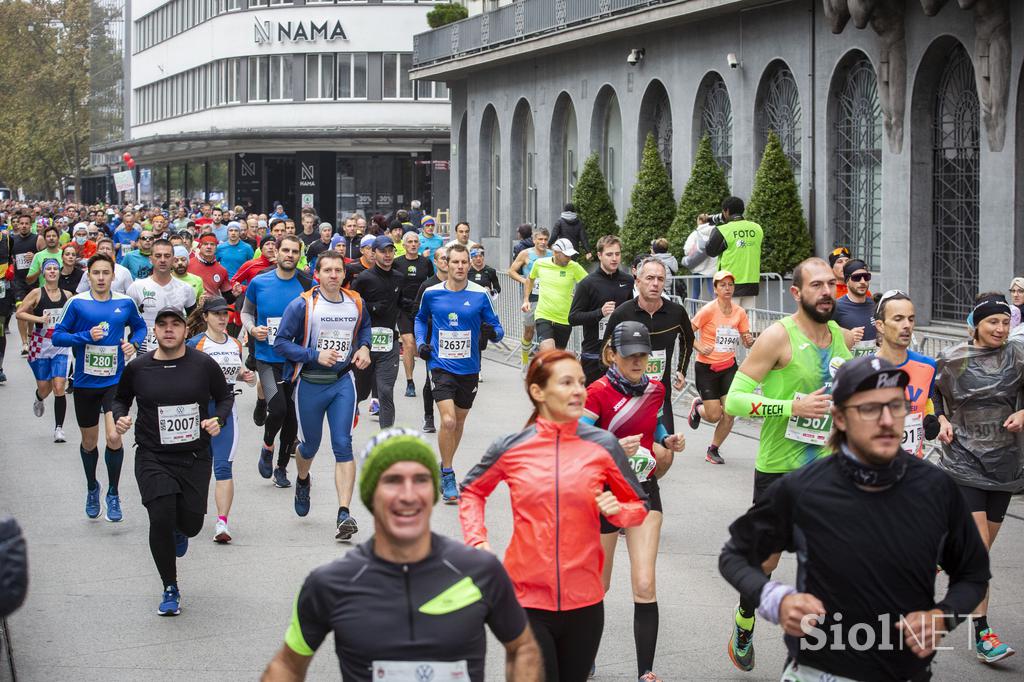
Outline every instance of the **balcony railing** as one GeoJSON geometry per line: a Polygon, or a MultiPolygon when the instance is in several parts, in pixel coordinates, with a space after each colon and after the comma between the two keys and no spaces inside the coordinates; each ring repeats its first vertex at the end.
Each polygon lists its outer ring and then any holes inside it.
{"type": "Polygon", "coordinates": [[[487,12],[414,36],[413,67],[420,67],[517,42],[540,35],[557,32],[647,7],[675,2],[679,0],[518,0],[512,4],[487,12]]]}

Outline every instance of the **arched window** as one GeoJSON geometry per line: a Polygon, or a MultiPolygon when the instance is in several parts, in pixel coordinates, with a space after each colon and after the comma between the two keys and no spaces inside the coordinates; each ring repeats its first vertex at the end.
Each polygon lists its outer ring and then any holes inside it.
{"type": "Polygon", "coordinates": [[[501,227],[500,217],[501,195],[501,147],[499,125],[494,107],[488,104],[483,114],[480,132],[479,183],[479,195],[482,199],[481,213],[487,223],[482,233],[486,236],[494,237],[500,235],[501,227]]]}
{"type": "Polygon", "coordinates": [[[622,193],[623,177],[622,121],[619,104],[614,89],[608,84],[600,89],[595,99],[591,128],[591,149],[599,151],[599,158],[610,196],[617,212],[621,212],[623,201],[622,193]]]}
{"type": "Polygon", "coordinates": [[[770,64],[762,80],[759,90],[756,123],[757,164],[759,164],[770,132],[775,132],[779,138],[784,152],[790,162],[798,188],[801,184],[802,114],[797,83],[791,71],[783,62],[777,61],[770,64]]]}
{"type": "Polygon", "coordinates": [[[648,133],[653,134],[662,160],[671,178],[673,132],[671,107],[667,91],[660,81],[654,79],[649,86],[641,102],[640,121],[638,140],[638,168],[642,160],[643,149],[648,133]]]}
{"type": "Polygon", "coordinates": [[[516,107],[512,124],[512,137],[513,141],[511,163],[514,185],[511,189],[513,199],[512,216],[514,221],[536,224],[537,216],[536,157],[534,128],[532,114],[529,103],[523,98],[516,107]]]}
{"type": "Polygon", "coordinates": [[[833,220],[836,244],[848,247],[855,256],[865,261],[870,270],[877,272],[881,269],[881,160],[882,124],[875,71],[867,57],[860,53],[839,73],[833,93],[834,118],[833,133],[833,220]]]}
{"type": "Polygon", "coordinates": [[[706,75],[699,95],[701,100],[698,104],[698,139],[708,136],[714,158],[722,169],[727,179],[731,178],[732,162],[732,116],[731,103],[727,88],[721,76],[716,73],[706,75]]]}
{"type": "Polygon", "coordinates": [[[459,128],[458,146],[456,150],[457,155],[458,183],[458,207],[457,205],[459,219],[467,215],[467,202],[468,184],[467,171],[468,127],[468,118],[466,114],[463,114],[459,128]]]}
{"type": "Polygon", "coordinates": [[[967,51],[958,43],[950,52],[936,89],[933,112],[932,149],[932,225],[933,232],[932,314],[935,319],[962,321],[969,312],[978,289],[979,245],[979,105],[973,67],[967,51]]]}
{"type": "Polygon", "coordinates": [[[565,203],[572,201],[579,172],[579,139],[575,108],[568,93],[563,92],[556,101],[553,111],[551,130],[550,183],[550,197],[552,202],[557,204],[553,209],[559,212],[565,203]]]}

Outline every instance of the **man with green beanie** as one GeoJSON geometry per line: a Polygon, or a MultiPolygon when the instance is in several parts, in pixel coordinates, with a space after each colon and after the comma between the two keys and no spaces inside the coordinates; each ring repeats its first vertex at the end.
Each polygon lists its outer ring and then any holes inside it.
{"type": "Polygon", "coordinates": [[[308,576],[295,601],[284,643],[262,676],[265,682],[304,680],[312,657],[329,633],[333,632],[344,682],[432,679],[437,682],[456,680],[483,681],[486,637],[485,623],[506,648],[506,679],[526,682],[542,679],[541,655],[507,573],[494,555],[430,532],[430,514],[438,499],[440,474],[434,449],[415,431],[393,427],[379,432],[363,451],[359,487],[361,499],[374,518],[375,536],[333,562],[316,569],[308,576]]]}

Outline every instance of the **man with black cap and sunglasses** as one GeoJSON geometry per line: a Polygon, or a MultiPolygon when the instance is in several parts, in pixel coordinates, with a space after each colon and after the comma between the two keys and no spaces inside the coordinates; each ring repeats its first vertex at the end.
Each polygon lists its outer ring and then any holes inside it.
{"type": "Polygon", "coordinates": [[[720,555],[719,568],[726,580],[756,605],[761,617],[782,626],[789,654],[782,680],[834,681],[880,679],[922,681],[931,679],[930,663],[943,636],[973,611],[984,596],[990,576],[988,554],[953,478],[901,449],[901,432],[909,407],[904,393],[910,376],[883,358],[861,357],[846,363],[838,369],[832,391],[834,428],[828,444],[832,454],[776,481],[750,510],[730,526],[730,537],[720,555]],[[796,553],[798,564],[796,586],[772,580],[761,569],[762,561],[782,549],[796,553]],[[935,598],[936,559],[949,576],[949,586],[941,600],[935,598]]]}
{"type": "Polygon", "coordinates": [[[854,343],[851,347],[854,356],[872,354],[875,350],[876,330],[874,324],[875,305],[868,292],[871,275],[863,261],[855,259],[846,262],[843,271],[847,289],[847,294],[837,298],[832,318],[842,328],[850,331],[854,343]]]}

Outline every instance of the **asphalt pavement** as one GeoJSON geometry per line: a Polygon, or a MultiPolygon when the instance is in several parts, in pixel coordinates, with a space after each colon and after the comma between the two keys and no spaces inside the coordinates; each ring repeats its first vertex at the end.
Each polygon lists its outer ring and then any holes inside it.
{"type": "MultiPolygon", "coordinates": [[[[293,489],[278,489],[258,475],[256,464],[262,432],[250,420],[256,392],[247,386],[237,400],[242,428],[234,469],[236,496],[229,523],[236,539],[227,547],[213,544],[213,485],[206,525],[178,566],[183,612],[176,618],[158,618],[156,611],[162,588],[147,546],[148,523],[134,478],[132,438],[128,436],[121,490],[125,519],[117,524],[87,519],[83,512],[85,490],[72,405],[66,423],[69,443],[52,444],[52,400],[42,418],[32,416],[32,376],[15,343],[8,343],[7,385],[0,387],[0,459],[0,514],[13,513],[25,529],[30,549],[31,587],[26,604],[9,619],[9,634],[19,681],[255,680],[283,641],[295,595],[308,571],[345,553],[351,546],[334,541],[335,494],[330,446],[323,447],[313,466],[312,512],[301,520],[293,513],[293,489]]],[[[665,680],[778,680],[786,656],[779,628],[763,622],[756,627],[756,671],[744,674],[733,667],[725,653],[737,594],[718,574],[717,559],[730,522],[745,510],[750,500],[757,428],[746,423],[723,445],[724,467],[703,461],[713,428],[705,424],[694,433],[677,417],[689,443],[661,484],[665,515],[658,565],[658,596],[661,624],[655,671],[665,680]]],[[[496,436],[521,428],[530,411],[519,370],[490,359],[484,363],[483,381],[455,464],[460,479],[496,436]]],[[[993,596],[989,619],[1005,642],[1024,649],[1024,498],[1016,497],[993,554],[993,596]]],[[[626,543],[619,542],[612,589],[607,597],[604,635],[597,661],[597,680],[636,679],[626,543]]],[[[955,649],[939,653],[934,666],[937,680],[1021,680],[1024,656],[984,669],[969,649],[967,628],[959,628],[949,640],[955,649]]],[[[494,548],[501,554],[513,529],[506,488],[501,485],[489,503],[487,520],[494,548]]],[[[330,640],[314,658],[309,680],[338,679],[340,670],[330,640]]],[[[422,398],[396,397],[399,426],[421,427],[422,398]]],[[[456,508],[439,504],[433,511],[433,529],[443,534],[460,537],[456,508]]],[[[488,679],[503,679],[503,650],[492,637],[488,651],[488,679]]],[[[360,449],[378,428],[365,407],[353,440],[360,449]]],[[[352,509],[361,529],[355,540],[364,541],[372,534],[372,518],[357,500],[352,509]]],[[[775,576],[793,582],[795,561],[787,555],[775,576]]],[[[395,395],[401,396],[404,376],[401,372],[395,395]]],[[[98,479],[107,484],[101,457],[98,479]]],[[[422,383],[423,367],[417,362],[417,383],[422,383]]]]}

